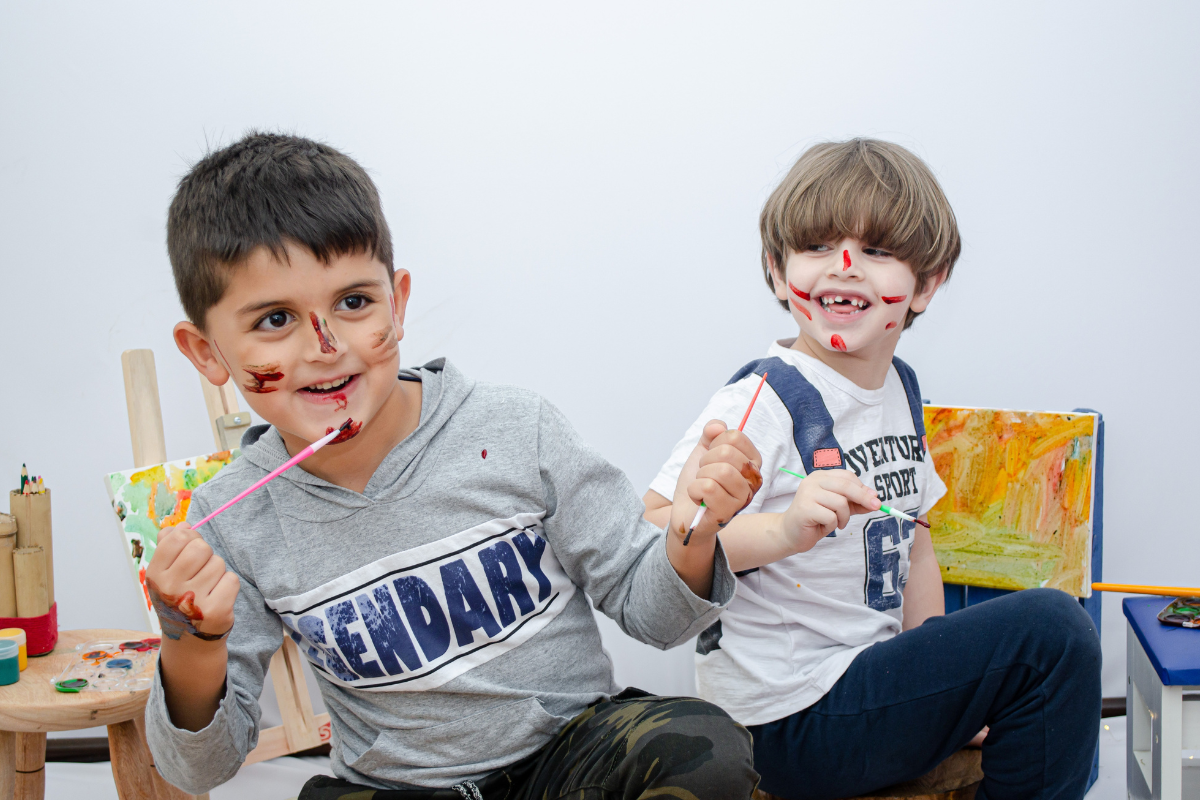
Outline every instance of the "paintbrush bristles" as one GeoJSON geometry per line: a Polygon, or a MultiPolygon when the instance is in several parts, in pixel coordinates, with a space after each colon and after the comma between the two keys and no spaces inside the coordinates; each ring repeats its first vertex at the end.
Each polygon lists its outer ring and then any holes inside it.
{"type": "Polygon", "coordinates": [[[344,432],[349,429],[352,423],[352,418],[348,418],[339,428],[339,432],[344,432]]]}

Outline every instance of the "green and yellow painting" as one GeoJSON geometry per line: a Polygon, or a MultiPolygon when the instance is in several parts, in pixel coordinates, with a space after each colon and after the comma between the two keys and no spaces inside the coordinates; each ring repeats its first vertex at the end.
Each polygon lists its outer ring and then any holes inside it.
{"type": "Polygon", "coordinates": [[[134,574],[141,587],[142,602],[152,629],[158,633],[158,620],[151,607],[145,584],[145,572],[156,547],[159,530],[178,524],[186,519],[192,491],[209,480],[241,454],[237,449],[109,474],[104,479],[117,520],[123,546],[134,574]]]}
{"type": "Polygon", "coordinates": [[[1078,597],[1090,597],[1096,414],[1035,412],[989,409],[928,406],[924,407],[929,454],[948,492],[928,514],[934,546],[945,582],[1003,589],[1054,587],[1078,597]]]}

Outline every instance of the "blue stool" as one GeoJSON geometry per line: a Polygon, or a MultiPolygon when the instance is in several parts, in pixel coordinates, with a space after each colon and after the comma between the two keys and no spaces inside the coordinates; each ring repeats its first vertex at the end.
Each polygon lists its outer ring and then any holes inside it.
{"type": "Polygon", "coordinates": [[[1125,598],[1122,609],[1128,622],[1127,651],[1127,786],[1129,797],[1138,800],[1178,800],[1200,797],[1200,723],[1200,630],[1164,625],[1156,616],[1170,601],[1170,597],[1125,598]]]}

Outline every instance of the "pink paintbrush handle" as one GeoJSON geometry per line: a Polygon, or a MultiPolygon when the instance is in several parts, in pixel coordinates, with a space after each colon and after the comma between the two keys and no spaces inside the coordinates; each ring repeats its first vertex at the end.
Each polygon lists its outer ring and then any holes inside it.
{"type": "Polygon", "coordinates": [[[316,450],[315,445],[311,445],[265,476],[208,515],[193,526],[193,530],[203,525],[244,498],[274,479],[284,472],[312,455],[316,450]]]}

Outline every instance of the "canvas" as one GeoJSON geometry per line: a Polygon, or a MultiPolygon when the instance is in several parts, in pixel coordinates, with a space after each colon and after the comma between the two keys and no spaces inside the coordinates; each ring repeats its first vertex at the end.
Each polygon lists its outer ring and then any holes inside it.
{"type": "Polygon", "coordinates": [[[235,449],[107,475],[105,481],[116,517],[123,548],[134,576],[140,587],[142,604],[152,631],[161,633],[157,616],[152,609],[145,583],[145,572],[156,547],[159,529],[180,523],[186,519],[192,491],[212,478],[241,453],[235,449]]]}
{"type": "Polygon", "coordinates": [[[928,514],[934,546],[945,582],[1011,590],[1040,587],[1055,587],[1078,597],[1090,597],[1096,414],[1035,412],[953,407],[925,406],[927,450],[948,492],[928,514]]]}

